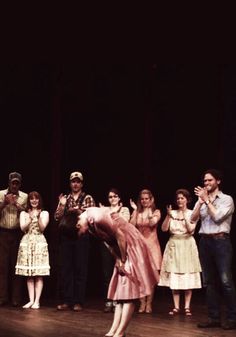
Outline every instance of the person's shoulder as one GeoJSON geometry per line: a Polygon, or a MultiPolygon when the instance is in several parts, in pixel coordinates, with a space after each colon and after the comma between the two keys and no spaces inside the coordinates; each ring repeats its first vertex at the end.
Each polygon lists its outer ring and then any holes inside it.
{"type": "Polygon", "coordinates": [[[28,194],[22,191],[19,191],[19,195],[23,198],[27,198],[28,196],[28,194]]]}
{"type": "Polygon", "coordinates": [[[228,194],[223,192],[224,191],[220,191],[218,192],[218,196],[219,198],[232,199],[233,200],[232,196],[228,194]]]}
{"type": "Polygon", "coordinates": [[[2,190],[0,190],[0,195],[2,195],[6,194],[8,190],[6,189],[2,190]]]}

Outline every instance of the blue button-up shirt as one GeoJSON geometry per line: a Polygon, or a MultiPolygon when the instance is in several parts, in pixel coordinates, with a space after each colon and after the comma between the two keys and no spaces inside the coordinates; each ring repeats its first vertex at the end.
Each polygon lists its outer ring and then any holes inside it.
{"type": "Polygon", "coordinates": [[[210,216],[207,205],[203,204],[200,209],[200,214],[201,224],[199,234],[214,234],[223,232],[226,233],[230,233],[231,227],[232,217],[234,210],[234,202],[232,197],[226,194],[221,191],[219,191],[215,199],[212,203],[217,211],[214,216],[210,216]]]}

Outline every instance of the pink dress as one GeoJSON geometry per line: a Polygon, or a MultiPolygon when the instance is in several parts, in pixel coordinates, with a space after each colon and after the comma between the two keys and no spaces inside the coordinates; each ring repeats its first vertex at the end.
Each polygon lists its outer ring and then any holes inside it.
{"type": "Polygon", "coordinates": [[[109,286],[108,293],[108,298],[112,300],[128,300],[140,298],[151,294],[159,279],[159,273],[144,239],[140,233],[133,225],[129,223],[117,213],[110,214],[109,210],[105,208],[90,207],[86,210],[88,218],[92,218],[95,222],[89,225],[91,232],[96,236],[106,242],[115,250],[117,255],[120,256],[120,253],[116,238],[116,232],[118,228],[124,233],[127,244],[127,258],[125,264],[125,275],[120,275],[117,268],[115,266],[109,286]]]}
{"type": "MultiPolygon", "coordinates": [[[[140,232],[143,236],[155,262],[156,267],[159,271],[161,269],[162,257],[162,255],[160,245],[157,234],[157,224],[154,226],[150,226],[150,221],[148,218],[144,218],[142,217],[142,213],[137,213],[136,209],[134,212],[134,217],[132,218],[136,219],[136,221],[135,225],[140,232]]],[[[153,212],[153,216],[158,215],[159,215],[159,211],[157,210],[153,212]]]]}

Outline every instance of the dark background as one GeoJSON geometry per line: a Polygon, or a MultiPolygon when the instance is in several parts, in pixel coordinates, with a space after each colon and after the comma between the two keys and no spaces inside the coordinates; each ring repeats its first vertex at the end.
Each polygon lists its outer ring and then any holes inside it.
{"type": "MultiPolygon", "coordinates": [[[[79,170],[84,174],[84,190],[93,195],[95,201],[105,203],[108,189],[114,186],[121,190],[124,205],[129,206],[129,198],[136,199],[139,191],[144,188],[150,188],[155,195],[156,203],[164,219],[166,203],[173,203],[175,190],[180,187],[187,188],[192,192],[195,186],[201,183],[201,175],[205,169],[214,167],[222,170],[224,175],[223,190],[235,199],[236,195],[235,172],[236,137],[235,133],[236,125],[235,109],[236,105],[236,64],[159,64],[155,63],[139,64],[8,64],[0,65],[1,153],[1,164],[0,185],[2,190],[7,187],[9,171],[19,171],[23,177],[22,191],[29,192],[36,189],[43,197],[45,208],[50,212],[51,220],[45,233],[49,244],[52,272],[46,283],[45,295],[52,297],[57,296],[56,288],[58,267],[57,244],[57,227],[53,217],[60,193],[68,191],[69,176],[72,171],[79,170]]],[[[95,240],[91,240],[90,272],[88,294],[99,293],[101,281],[100,264],[95,240]]],[[[163,250],[168,237],[158,227],[158,233],[163,250]]],[[[235,248],[236,239],[235,220],[233,220],[231,236],[235,248]]],[[[196,200],[193,194],[193,205],[196,200]]]]}

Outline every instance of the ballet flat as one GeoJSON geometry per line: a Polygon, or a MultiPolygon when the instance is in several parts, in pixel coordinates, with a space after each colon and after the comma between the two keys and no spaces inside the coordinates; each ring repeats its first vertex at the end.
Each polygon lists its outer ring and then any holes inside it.
{"type": "Polygon", "coordinates": [[[28,302],[28,303],[21,307],[24,309],[28,309],[32,307],[33,303],[32,302],[28,302]]]}

